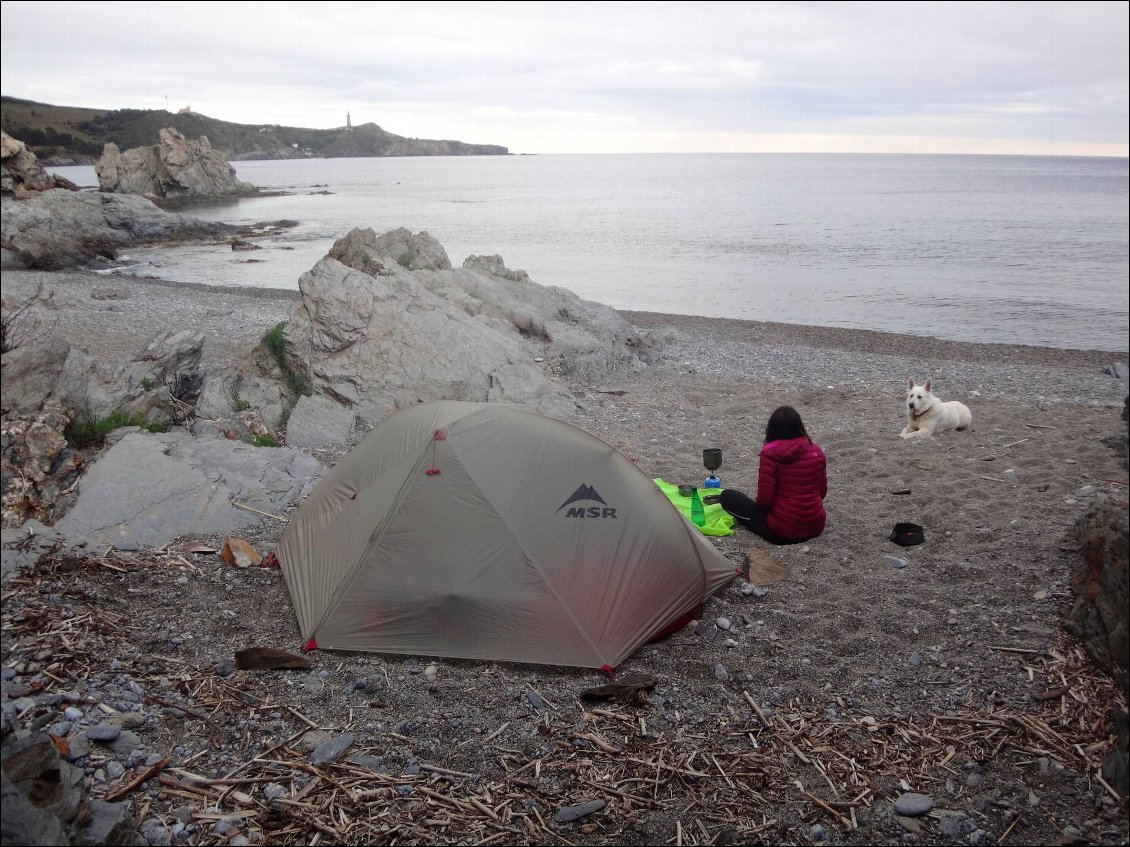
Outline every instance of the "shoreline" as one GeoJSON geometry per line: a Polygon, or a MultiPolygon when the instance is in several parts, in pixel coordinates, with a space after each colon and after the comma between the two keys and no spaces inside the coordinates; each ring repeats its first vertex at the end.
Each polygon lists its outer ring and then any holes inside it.
{"type": "MultiPolygon", "coordinates": [[[[869,354],[893,355],[903,353],[938,360],[961,360],[1023,364],[1051,367],[1100,367],[1130,359],[1130,351],[950,340],[927,335],[912,335],[882,330],[788,323],[621,309],[615,309],[624,319],[642,329],[672,327],[707,340],[804,346],[869,354]]],[[[159,277],[99,272],[85,269],[48,271],[10,269],[4,271],[4,291],[27,290],[38,283],[58,279],[79,289],[136,289],[156,287],[170,292],[169,303],[192,300],[194,294],[215,295],[220,301],[298,303],[301,297],[297,289],[217,285],[204,282],[167,280],[159,277]]]]}

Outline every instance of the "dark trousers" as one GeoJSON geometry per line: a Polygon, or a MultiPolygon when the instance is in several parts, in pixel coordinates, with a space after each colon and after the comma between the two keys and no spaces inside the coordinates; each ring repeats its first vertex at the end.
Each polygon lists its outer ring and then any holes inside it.
{"type": "Polygon", "coordinates": [[[742,525],[771,543],[777,545],[799,544],[801,540],[785,539],[773,532],[769,527],[767,523],[766,513],[757,505],[756,501],[740,491],[729,489],[725,489],[721,491],[719,503],[726,512],[730,514],[742,525]]]}

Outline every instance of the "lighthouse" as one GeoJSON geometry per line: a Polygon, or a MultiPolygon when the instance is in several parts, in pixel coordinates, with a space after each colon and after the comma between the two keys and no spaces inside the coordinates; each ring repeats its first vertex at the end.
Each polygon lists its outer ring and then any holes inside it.
{"type": "Polygon", "coordinates": [[[346,126],[347,130],[352,130],[351,119],[350,113],[348,111],[347,113],[347,121],[346,126]]]}

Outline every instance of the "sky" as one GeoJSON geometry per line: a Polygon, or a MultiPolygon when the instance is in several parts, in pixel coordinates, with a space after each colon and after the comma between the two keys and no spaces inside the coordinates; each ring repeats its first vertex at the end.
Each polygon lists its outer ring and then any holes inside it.
{"type": "Polygon", "coordinates": [[[844,152],[890,153],[975,153],[1128,156],[1128,2],[756,2],[458,3],[2,2],[0,6],[0,90],[6,95],[58,105],[98,108],[181,109],[239,123],[325,128],[372,122],[397,135],[502,145],[515,153],[844,152]]]}

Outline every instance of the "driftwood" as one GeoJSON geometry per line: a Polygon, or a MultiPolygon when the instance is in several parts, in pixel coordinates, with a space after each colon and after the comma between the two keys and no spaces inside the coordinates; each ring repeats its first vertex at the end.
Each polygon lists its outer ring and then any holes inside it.
{"type": "Polygon", "coordinates": [[[639,692],[653,688],[658,684],[658,677],[648,674],[636,674],[623,677],[619,682],[607,684],[586,689],[580,693],[580,699],[587,701],[609,699],[630,696],[634,696],[639,692]]]}
{"type": "Polygon", "coordinates": [[[306,658],[269,647],[252,647],[235,652],[235,663],[237,668],[246,670],[309,669],[312,665],[306,658]]]}

